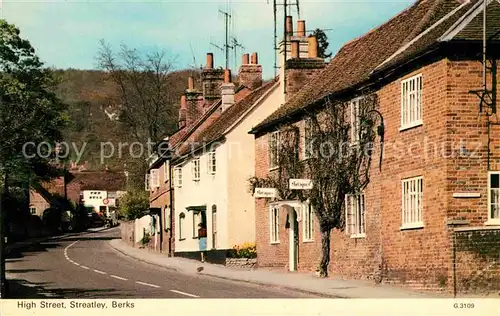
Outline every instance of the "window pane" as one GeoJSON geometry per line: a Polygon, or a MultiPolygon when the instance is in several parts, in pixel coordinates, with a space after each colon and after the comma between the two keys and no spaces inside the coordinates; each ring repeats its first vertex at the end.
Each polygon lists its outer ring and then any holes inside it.
{"type": "Polygon", "coordinates": [[[500,190],[498,189],[491,189],[491,204],[498,204],[499,202],[499,196],[500,190]]]}
{"type": "Polygon", "coordinates": [[[491,206],[491,218],[494,219],[500,219],[500,205],[496,204],[491,206]]]}
{"type": "Polygon", "coordinates": [[[500,175],[498,174],[491,174],[491,181],[490,179],[491,183],[491,188],[500,188],[499,179],[500,181],[500,175]]]}

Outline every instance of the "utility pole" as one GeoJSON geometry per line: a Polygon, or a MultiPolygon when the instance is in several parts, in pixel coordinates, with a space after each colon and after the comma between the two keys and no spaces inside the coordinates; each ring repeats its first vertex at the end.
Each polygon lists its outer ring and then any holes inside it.
{"type": "Polygon", "coordinates": [[[285,101],[287,100],[286,96],[287,92],[286,85],[286,71],[287,51],[287,38],[288,34],[287,29],[287,18],[288,12],[287,8],[288,8],[287,4],[287,0],[284,0],[284,4],[283,2],[284,7],[283,28],[284,37],[283,38],[283,47],[284,47],[283,51],[284,57],[283,66],[283,90],[285,101]]]}
{"type": "Polygon", "coordinates": [[[6,284],[5,261],[6,261],[5,254],[5,249],[6,245],[5,240],[5,202],[6,198],[5,194],[6,194],[5,188],[7,184],[8,179],[6,174],[2,176],[3,180],[0,189],[0,298],[3,299],[7,297],[6,288],[7,288],[6,284]]]}
{"type": "Polygon", "coordinates": [[[232,50],[233,48],[234,58],[234,68],[236,72],[237,64],[237,48],[239,48],[244,49],[245,47],[240,43],[238,41],[235,37],[232,37],[232,44],[230,47],[232,50]]]}
{"type": "Polygon", "coordinates": [[[227,12],[220,10],[218,11],[223,14],[225,18],[225,47],[226,65],[226,69],[229,69],[229,20],[231,17],[231,15],[227,12]]]}

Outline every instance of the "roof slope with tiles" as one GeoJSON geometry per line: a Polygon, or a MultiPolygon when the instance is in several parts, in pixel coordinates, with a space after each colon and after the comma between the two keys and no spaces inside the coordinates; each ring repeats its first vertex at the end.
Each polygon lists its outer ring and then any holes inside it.
{"type": "MultiPolygon", "coordinates": [[[[297,113],[302,109],[313,104],[330,95],[335,95],[369,82],[374,71],[381,65],[385,68],[410,59],[416,55],[431,48],[445,32],[457,22],[465,13],[478,4],[478,0],[420,0],[379,27],[344,45],[332,59],[324,70],[317,75],[285,104],[253,129],[254,133],[261,129],[271,126],[297,113]]],[[[461,35],[467,38],[476,36],[473,30],[461,35]]]]}
{"type": "Polygon", "coordinates": [[[178,157],[188,154],[190,151],[194,151],[203,147],[223,137],[226,130],[236,122],[262,97],[270,90],[277,85],[277,80],[274,79],[264,83],[261,87],[256,89],[239,100],[233,105],[227,109],[210,125],[203,130],[192,140],[184,143],[178,153],[178,157]]]}

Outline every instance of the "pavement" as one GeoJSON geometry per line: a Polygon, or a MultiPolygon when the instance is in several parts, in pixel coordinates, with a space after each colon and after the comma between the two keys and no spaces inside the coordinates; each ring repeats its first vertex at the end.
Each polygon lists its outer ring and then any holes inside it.
{"type": "Polygon", "coordinates": [[[162,267],[187,275],[203,275],[223,279],[260,285],[271,286],[318,295],[325,297],[346,298],[433,298],[446,296],[436,294],[422,293],[388,285],[378,284],[368,281],[335,279],[331,278],[320,278],[310,274],[281,272],[258,269],[248,269],[227,267],[220,265],[200,262],[200,261],[176,257],[171,257],[149,250],[132,247],[120,239],[109,240],[109,245],[121,253],[140,261],[162,267]]]}
{"type": "Polygon", "coordinates": [[[92,299],[105,298],[109,299],[146,298],[184,298],[188,299],[199,298],[321,298],[322,296],[271,286],[261,286],[244,282],[238,282],[197,274],[190,275],[160,266],[139,261],[114,249],[109,242],[113,240],[119,240],[120,234],[119,228],[113,228],[95,232],[90,232],[43,241],[12,249],[6,261],[6,275],[9,285],[7,298],[18,299],[53,298],[79,298],[92,299]]]}

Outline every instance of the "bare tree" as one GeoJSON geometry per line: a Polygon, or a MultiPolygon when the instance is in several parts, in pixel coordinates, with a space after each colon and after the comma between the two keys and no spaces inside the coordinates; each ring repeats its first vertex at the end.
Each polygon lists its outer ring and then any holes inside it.
{"type": "Polygon", "coordinates": [[[277,189],[278,199],[283,200],[295,199],[303,202],[308,200],[314,210],[319,223],[322,239],[322,258],[319,265],[320,276],[327,277],[330,260],[330,238],[332,229],[345,229],[345,195],[359,193],[368,185],[373,146],[376,135],[373,129],[375,120],[372,113],[379,103],[376,94],[370,93],[360,97],[356,103],[341,101],[332,101],[327,99],[324,105],[315,111],[308,112],[305,119],[308,125],[309,140],[305,150],[309,158],[301,160],[299,156],[299,133],[296,125],[290,124],[283,126],[280,130],[278,168],[265,178],[254,178],[250,179],[251,190],[260,187],[272,187],[277,189]],[[311,179],[314,187],[310,190],[289,190],[289,179],[299,177],[311,179]],[[351,123],[351,117],[355,118],[351,123]]]}
{"type": "Polygon", "coordinates": [[[142,148],[134,147],[129,158],[127,153],[123,159],[131,178],[130,183],[135,187],[140,188],[148,166],[146,156],[152,153],[154,144],[158,144],[165,137],[177,131],[178,108],[179,88],[180,81],[175,79],[175,72],[171,72],[172,66],[172,61],[168,60],[165,52],[156,52],[143,55],[136,49],[132,49],[122,44],[118,53],[113,52],[110,46],[102,40],[100,50],[97,56],[98,66],[107,72],[118,89],[119,102],[118,121],[124,132],[121,136],[127,141],[134,141],[143,144],[142,148]],[[144,159],[133,159],[139,155],[144,159]]]}
{"type": "Polygon", "coordinates": [[[130,133],[137,141],[144,144],[149,141],[156,142],[175,131],[177,124],[177,96],[173,93],[174,89],[172,81],[167,79],[172,67],[171,61],[167,60],[165,52],[150,53],[143,56],[135,49],[122,45],[120,50],[116,55],[108,44],[101,40],[101,47],[97,57],[98,64],[101,69],[107,71],[119,89],[120,105],[119,119],[126,131],[130,133]]]}

